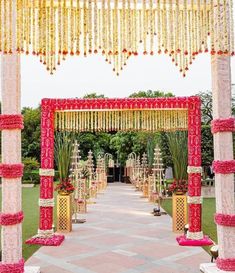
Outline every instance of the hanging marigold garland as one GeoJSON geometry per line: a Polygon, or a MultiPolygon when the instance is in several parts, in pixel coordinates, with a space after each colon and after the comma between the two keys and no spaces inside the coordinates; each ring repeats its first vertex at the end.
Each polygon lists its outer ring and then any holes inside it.
{"type": "MultiPolygon", "coordinates": [[[[142,0],[142,3],[137,3],[137,0],[60,0],[16,0],[16,7],[17,16],[16,21],[17,32],[16,36],[17,52],[36,55],[40,57],[40,61],[44,63],[48,71],[52,74],[61,61],[69,55],[79,55],[82,49],[84,55],[101,52],[105,57],[106,61],[113,64],[113,70],[118,76],[129,57],[138,55],[143,50],[144,55],[164,52],[169,55],[184,77],[195,57],[200,53],[209,51],[208,44],[208,36],[210,36],[210,54],[226,55],[234,55],[233,5],[233,0],[157,0],[142,0]]],[[[12,18],[13,0],[3,0],[0,5],[0,21],[4,27],[0,29],[0,51],[4,54],[12,54],[12,18]]]]}
{"type": "Polygon", "coordinates": [[[139,110],[129,109],[118,109],[108,110],[79,111],[74,112],[72,111],[59,111],[55,113],[55,130],[64,131],[81,131],[79,132],[88,131],[139,131],[139,130],[146,131],[162,131],[183,130],[187,130],[188,126],[188,116],[187,109],[166,109],[162,110],[146,109],[139,110]]]}

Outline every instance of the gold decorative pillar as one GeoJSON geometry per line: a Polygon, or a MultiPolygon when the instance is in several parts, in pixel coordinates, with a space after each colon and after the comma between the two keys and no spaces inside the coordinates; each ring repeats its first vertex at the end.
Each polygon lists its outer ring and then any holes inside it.
{"type": "Polygon", "coordinates": [[[71,232],[72,230],[72,208],[71,195],[59,195],[58,193],[57,198],[57,231],[60,232],[71,232]]]}
{"type": "Polygon", "coordinates": [[[186,195],[181,195],[173,194],[172,202],[173,208],[172,212],[173,220],[173,232],[182,232],[184,229],[184,227],[187,223],[187,199],[186,195]]]}

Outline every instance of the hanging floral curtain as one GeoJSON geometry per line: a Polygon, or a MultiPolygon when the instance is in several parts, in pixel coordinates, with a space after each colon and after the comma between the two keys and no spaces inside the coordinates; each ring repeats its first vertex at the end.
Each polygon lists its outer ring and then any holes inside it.
{"type": "Polygon", "coordinates": [[[177,66],[184,77],[195,57],[200,53],[209,51],[213,55],[234,55],[233,8],[233,0],[144,0],[140,3],[134,0],[39,0],[2,0],[0,6],[0,20],[2,27],[0,31],[0,50],[5,54],[11,54],[13,50],[12,45],[13,34],[12,29],[12,15],[13,3],[17,2],[17,16],[16,20],[17,28],[17,52],[21,53],[37,55],[52,75],[58,64],[69,55],[85,55],[101,53],[107,62],[113,64],[113,69],[117,76],[127,63],[128,59],[139,54],[150,55],[164,53],[170,56],[173,63],[177,66]]]}

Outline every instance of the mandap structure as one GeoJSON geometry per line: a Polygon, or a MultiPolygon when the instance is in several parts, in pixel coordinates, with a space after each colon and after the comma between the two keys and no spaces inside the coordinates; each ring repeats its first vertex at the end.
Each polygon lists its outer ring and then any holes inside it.
{"type": "MultiPolygon", "coordinates": [[[[0,119],[0,128],[2,132],[2,162],[0,166],[0,175],[2,179],[2,211],[0,215],[0,223],[2,227],[2,262],[0,266],[0,272],[24,272],[24,262],[22,258],[22,226],[23,216],[21,200],[21,177],[23,173],[23,166],[21,162],[21,130],[23,126],[20,103],[21,98],[20,85],[20,54],[31,54],[37,56],[52,75],[63,59],[76,55],[102,54],[107,62],[112,63],[114,72],[119,74],[128,62],[128,58],[135,58],[138,54],[151,55],[164,53],[168,55],[184,77],[198,54],[205,52],[211,54],[213,103],[213,114],[212,131],[214,135],[214,167],[216,186],[216,210],[215,221],[217,225],[219,250],[218,268],[227,271],[235,271],[235,237],[234,182],[235,162],[233,158],[232,134],[235,130],[234,119],[231,115],[231,80],[230,57],[234,55],[233,10],[233,0],[228,0],[100,0],[0,0],[0,42],[1,62],[2,112],[0,119]]],[[[51,216],[53,204],[52,187],[53,163],[52,155],[53,123],[52,118],[60,106],[62,111],[73,107],[69,104],[77,100],[64,101],[65,109],[61,106],[59,101],[44,100],[42,107],[51,111],[43,110],[42,121],[44,127],[42,147],[49,147],[43,149],[42,158],[40,205],[40,222],[39,233],[42,238],[46,236],[50,242],[61,242],[63,237],[51,234],[51,216]]],[[[199,143],[193,143],[200,140],[200,134],[195,138],[189,139],[189,159],[198,158],[197,162],[189,162],[190,184],[190,217],[192,221],[189,236],[196,241],[202,240],[200,225],[200,175],[199,143]]],[[[188,116],[190,136],[190,122],[200,122],[188,116]]],[[[83,109],[87,106],[82,100],[79,108],[83,109]]],[[[66,117],[61,114],[57,115],[57,121],[66,117]]],[[[124,109],[132,108],[124,104],[124,109]]],[[[138,109],[146,107],[139,104],[138,109]]],[[[183,238],[187,243],[189,238],[183,238]]],[[[147,125],[149,120],[144,118],[147,125]]],[[[85,121],[82,126],[86,129],[85,121]]],[[[109,103],[107,109],[112,108],[109,103]]],[[[189,108],[189,113],[194,110],[189,108]]],[[[66,124],[61,121],[61,126],[66,124]]],[[[200,120],[198,112],[196,116],[200,120]]]]}

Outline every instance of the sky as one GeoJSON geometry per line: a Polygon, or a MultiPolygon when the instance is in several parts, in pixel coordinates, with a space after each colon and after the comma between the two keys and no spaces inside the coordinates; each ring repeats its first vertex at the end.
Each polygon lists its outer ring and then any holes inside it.
{"type": "MultiPolygon", "coordinates": [[[[35,107],[39,105],[42,98],[68,98],[81,97],[88,93],[95,92],[99,94],[103,94],[108,97],[127,97],[132,93],[141,90],[159,90],[167,92],[170,91],[177,96],[188,96],[193,95],[201,91],[211,90],[211,67],[209,54],[200,54],[190,67],[184,79],[168,56],[161,55],[151,56],[139,56],[130,58],[126,66],[118,77],[112,70],[112,66],[105,62],[104,58],[100,55],[90,56],[86,58],[82,57],[68,57],[57,69],[54,75],[50,75],[43,65],[40,63],[38,58],[33,56],[23,56],[21,63],[21,75],[22,107],[26,106],[35,107]]],[[[232,83],[235,83],[235,57],[231,59],[232,83]]]]}

